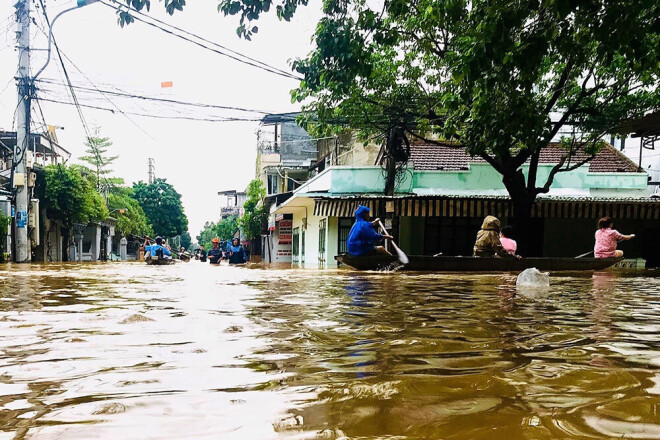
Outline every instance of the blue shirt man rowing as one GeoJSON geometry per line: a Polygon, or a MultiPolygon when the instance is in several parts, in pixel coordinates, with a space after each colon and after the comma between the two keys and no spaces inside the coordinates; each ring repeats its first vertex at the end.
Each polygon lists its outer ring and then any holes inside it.
{"type": "Polygon", "coordinates": [[[392,239],[393,237],[389,235],[381,234],[377,233],[374,227],[374,223],[378,222],[379,220],[370,221],[370,208],[359,205],[355,212],[356,221],[349,233],[347,241],[347,249],[349,254],[356,256],[372,255],[377,253],[390,254],[383,246],[375,246],[375,243],[379,242],[383,239],[392,239]]]}

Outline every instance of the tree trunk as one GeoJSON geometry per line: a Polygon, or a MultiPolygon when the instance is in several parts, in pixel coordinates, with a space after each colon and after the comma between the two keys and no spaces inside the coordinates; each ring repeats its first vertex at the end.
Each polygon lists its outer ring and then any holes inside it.
{"type": "Polygon", "coordinates": [[[531,223],[531,214],[533,202],[526,198],[519,200],[512,200],[513,210],[513,225],[515,237],[518,245],[517,253],[522,256],[530,256],[530,252],[533,247],[532,241],[534,240],[534,236],[531,223]]]}
{"type": "Polygon", "coordinates": [[[531,213],[535,198],[535,194],[529,191],[526,184],[524,175],[520,169],[513,172],[503,175],[503,182],[510,196],[513,208],[513,216],[512,220],[515,238],[518,245],[518,254],[524,256],[529,256],[529,252],[532,247],[532,243],[533,237],[531,225],[531,213]]]}

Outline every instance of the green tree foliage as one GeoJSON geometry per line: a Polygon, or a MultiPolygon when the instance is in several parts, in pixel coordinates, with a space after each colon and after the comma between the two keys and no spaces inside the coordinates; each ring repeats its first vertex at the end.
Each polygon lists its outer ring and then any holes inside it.
{"type": "Polygon", "coordinates": [[[141,181],[133,185],[134,197],[138,202],[144,211],[152,226],[155,234],[165,237],[173,237],[180,235],[188,229],[188,220],[185,214],[181,201],[181,196],[172,185],[166,182],[166,179],[159,179],[150,184],[141,181]]]}
{"type": "Polygon", "coordinates": [[[228,240],[233,238],[234,234],[239,230],[238,221],[236,216],[230,216],[225,219],[221,220],[217,223],[215,227],[215,231],[217,236],[220,240],[228,240]]]}
{"type": "Polygon", "coordinates": [[[135,235],[140,236],[150,236],[154,235],[153,230],[149,221],[138,201],[133,196],[134,194],[132,188],[120,187],[116,187],[108,196],[107,203],[112,216],[117,219],[116,229],[121,236],[135,235]]]}
{"type": "Polygon", "coordinates": [[[188,231],[184,231],[180,236],[180,240],[181,246],[183,246],[186,250],[190,250],[192,243],[192,239],[188,231]]]}
{"type": "Polygon", "coordinates": [[[107,153],[112,144],[109,138],[100,136],[100,128],[94,128],[94,135],[85,141],[86,155],[80,157],[80,160],[88,164],[89,171],[93,177],[97,191],[103,194],[107,194],[115,187],[124,183],[123,179],[110,177],[110,175],[113,171],[110,167],[119,156],[108,156],[107,153]]]}
{"type": "MultiPolygon", "coordinates": [[[[151,0],[123,0],[126,6],[117,12],[117,22],[123,27],[134,22],[134,19],[129,11],[129,8],[139,11],[145,10],[149,11],[151,6],[151,0]]],[[[175,11],[181,11],[186,4],[186,0],[165,0],[164,3],[165,10],[169,15],[173,15],[175,11]]]]}
{"type": "Polygon", "coordinates": [[[200,234],[196,236],[196,238],[198,245],[203,245],[206,249],[210,249],[211,245],[211,240],[216,237],[217,232],[216,231],[216,224],[213,222],[206,222],[202,231],[200,231],[200,234]]]}
{"type": "MultiPolygon", "coordinates": [[[[660,108],[659,72],[660,46],[660,3],[651,0],[527,1],[385,0],[382,10],[372,10],[366,1],[325,0],[315,37],[316,47],[307,58],[295,61],[292,67],[305,76],[298,89],[292,92],[293,100],[313,102],[307,107],[319,127],[343,124],[360,129],[365,135],[378,134],[385,140],[385,156],[389,172],[409,158],[409,141],[419,138],[432,142],[438,139],[453,139],[472,155],[481,157],[502,174],[502,180],[513,201],[516,220],[524,227],[537,194],[548,192],[556,174],[582,166],[598,152],[603,134],[615,132],[622,121],[660,108]],[[537,170],[541,150],[561,132],[579,133],[561,140],[565,151],[558,164],[541,178],[537,170]],[[585,159],[575,160],[577,152],[587,153],[585,159]],[[529,163],[529,173],[523,173],[523,164],[529,163]]],[[[219,8],[227,15],[240,15],[239,34],[250,34],[250,23],[271,8],[272,1],[222,0],[219,8]]],[[[279,0],[275,8],[279,17],[288,20],[306,0],[279,0]]],[[[391,193],[394,183],[388,178],[385,191],[391,193]]]]}
{"type": "Polygon", "coordinates": [[[264,206],[263,201],[266,195],[266,191],[263,182],[259,179],[254,179],[249,184],[247,190],[247,196],[244,205],[244,215],[238,219],[238,224],[246,238],[250,240],[260,236],[262,229],[262,225],[267,222],[268,214],[264,206]]]}
{"type": "Polygon", "coordinates": [[[85,224],[105,220],[108,216],[108,210],[103,198],[82,174],[80,167],[57,165],[50,165],[44,168],[45,186],[40,189],[43,193],[41,197],[45,202],[47,213],[49,218],[60,221],[67,229],[71,229],[74,223],[85,224]]]}

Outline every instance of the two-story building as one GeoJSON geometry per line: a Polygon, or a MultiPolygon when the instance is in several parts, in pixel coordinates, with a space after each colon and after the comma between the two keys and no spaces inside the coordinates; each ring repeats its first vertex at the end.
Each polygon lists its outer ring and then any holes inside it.
{"type": "Polygon", "coordinates": [[[239,218],[243,213],[243,206],[246,200],[246,192],[234,190],[219,191],[218,196],[224,197],[223,203],[221,203],[220,214],[220,220],[224,220],[233,216],[239,218]]]}

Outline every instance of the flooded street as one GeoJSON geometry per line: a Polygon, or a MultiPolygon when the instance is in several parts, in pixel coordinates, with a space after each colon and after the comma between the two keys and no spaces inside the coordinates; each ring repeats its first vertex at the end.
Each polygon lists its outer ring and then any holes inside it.
{"type": "Polygon", "coordinates": [[[613,272],[551,277],[551,290],[516,290],[513,275],[362,274],[346,271],[269,270],[209,266],[194,262],[161,267],[132,263],[0,267],[0,438],[233,439],[332,439],[336,438],[401,439],[500,439],[611,438],[660,439],[660,277],[620,276],[613,272]]]}

